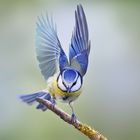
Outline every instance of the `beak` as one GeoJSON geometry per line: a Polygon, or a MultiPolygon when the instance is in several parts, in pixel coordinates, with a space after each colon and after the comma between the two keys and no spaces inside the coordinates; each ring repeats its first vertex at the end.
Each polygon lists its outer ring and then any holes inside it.
{"type": "Polygon", "coordinates": [[[67,89],[68,94],[69,93],[71,92],[71,88],[69,86],[67,89]]]}

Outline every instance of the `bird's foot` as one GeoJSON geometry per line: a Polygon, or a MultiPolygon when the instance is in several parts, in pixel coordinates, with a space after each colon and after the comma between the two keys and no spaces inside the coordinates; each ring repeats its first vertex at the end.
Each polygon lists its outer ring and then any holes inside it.
{"type": "Polygon", "coordinates": [[[77,120],[77,118],[75,114],[73,113],[72,112],[71,119],[71,124],[75,123],[77,120]]]}

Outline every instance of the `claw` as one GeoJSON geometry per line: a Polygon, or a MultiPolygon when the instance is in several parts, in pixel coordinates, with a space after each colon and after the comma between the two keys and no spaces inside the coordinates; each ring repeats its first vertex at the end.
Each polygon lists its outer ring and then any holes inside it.
{"type": "Polygon", "coordinates": [[[77,118],[75,114],[73,113],[72,112],[71,119],[71,124],[75,123],[77,120],[77,118]]]}

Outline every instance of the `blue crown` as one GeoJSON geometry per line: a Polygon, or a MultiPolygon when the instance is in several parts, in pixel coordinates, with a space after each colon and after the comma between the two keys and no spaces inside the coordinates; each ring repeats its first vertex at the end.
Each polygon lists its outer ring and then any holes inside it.
{"type": "Polygon", "coordinates": [[[76,70],[72,69],[65,69],[62,73],[62,78],[69,83],[76,81],[76,80],[78,76],[78,72],[76,70]]]}

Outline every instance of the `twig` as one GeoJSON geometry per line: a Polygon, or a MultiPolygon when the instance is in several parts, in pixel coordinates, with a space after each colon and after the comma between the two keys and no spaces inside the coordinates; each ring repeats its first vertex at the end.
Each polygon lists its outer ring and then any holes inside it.
{"type": "Polygon", "coordinates": [[[37,102],[42,103],[44,105],[50,110],[56,114],[63,120],[69,124],[72,125],[82,133],[87,136],[90,138],[88,139],[95,140],[107,140],[107,138],[105,137],[97,131],[89,126],[85,124],[84,124],[77,120],[77,121],[72,123],[71,120],[71,116],[65,112],[61,109],[56,106],[56,105],[54,106],[50,101],[42,99],[43,98],[37,98],[37,100],[36,98],[37,102]]]}

